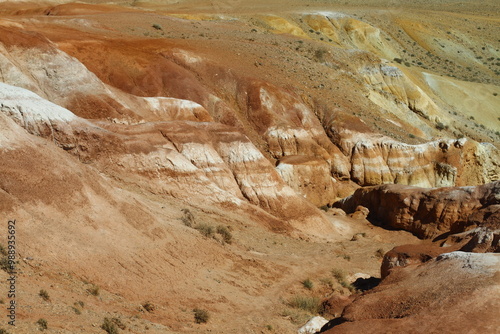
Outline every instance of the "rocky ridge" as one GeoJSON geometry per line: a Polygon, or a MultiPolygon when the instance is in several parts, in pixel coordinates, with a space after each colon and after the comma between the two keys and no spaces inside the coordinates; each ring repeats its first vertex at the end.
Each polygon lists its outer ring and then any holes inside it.
{"type": "Polygon", "coordinates": [[[434,238],[446,233],[460,233],[478,227],[499,228],[500,183],[499,181],[479,186],[460,187],[422,188],[398,185],[384,185],[364,188],[356,190],[354,194],[335,204],[347,212],[354,212],[358,205],[366,206],[370,213],[368,218],[377,224],[390,228],[407,230],[422,238],[434,238]]]}

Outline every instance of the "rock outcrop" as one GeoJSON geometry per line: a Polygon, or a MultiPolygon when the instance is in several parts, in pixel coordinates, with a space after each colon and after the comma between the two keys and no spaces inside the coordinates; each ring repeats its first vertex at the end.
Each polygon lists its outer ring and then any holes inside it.
{"type": "Polygon", "coordinates": [[[330,203],[339,196],[339,181],[349,180],[350,163],[337,146],[333,145],[327,136],[320,122],[311,108],[304,103],[295,93],[273,85],[258,81],[251,81],[246,88],[244,94],[247,98],[246,105],[242,107],[247,109],[248,119],[253,125],[255,130],[266,142],[268,152],[277,162],[277,169],[282,177],[292,188],[318,206],[330,203]]]}
{"type": "Polygon", "coordinates": [[[359,189],[352,195],[335,204],[348,213],[353,211],[359,205],[366,206],[370,212],[368,219],[382,226],[409,231],[421,238],[433,238],[447,232],[456,233],[463,232],[467,229],[482,226],[488,226],[494,229],[498,229],[500,221],[498,217],[500,182],[498,181],[484,185],[472,187],[446,187],[429,189],[398,185],[384,185],[359,189]]]}
{"type": "Polygon", "coordinates": [[[331,176],[330,165],[324,160],[312,157],[302,156],[295,156],[291,155],[280,159],[276,168],[280,176],[296,193],[301,194],[309,201],[318,207],[323,205],[334,198],[338,197],[338,190],[336,186],[337,181],[331,176]]]}
{"type": "Polygon", "coordinates": [[[351,164],[351,179],[362,186],[385,184],[391,183],[424,187],[464,186],[488,183],[496,180],[500,177],[498,160],[499,151],[490,145],[478,143],[467,139],[433,141],[418,145],[412,145],[401,143],[380,135],[361,134],[345,129],[332,129],[330,132],[332,137],[349,159],[351,164]]]}
{"type": "Polygon", "coordinates": [[[299,334],[313,334],[319,331],[324,325],[328,323],[328,322],[329,321],[324,318],[319,316],[316,316],[311,319],[303,326],[296,332],[299,334]]]}
{"type": "Polygon", "coordinates": [[[493,333],[500,324],[497,312],[500,302],[498,298],[500,254],[480,253],[450,252],[442,255],[419,266],[409,266],[393,272],[375,288],[363,294],[345,309],[340,320],[335,318],[335,326],[323,333],[384,333],[393,332],[416,333],[454,333],[458,332],[477,333],[493,333]]]}
{"type": "Polygon", "coordinates": [[[442,247],[447,247],[458,248],[463,251],[470,252],[493,252],[497,253],[500,252],[500,227],[497,225],[500,220],[497,212],[496,227],[490,226],[482,226],[460,233],[453,234],[449,236],[441,243],[442,247]]]}
{"type": "Polygon", "coordinates": [[[413,266],[420,265],[436,258],[441,254],[455,250],[459,247],[443,248],[434,244],[429,244],[427,245],[406,245],[395,247],[384,255],[381,267],[381,278],[383,279],[388,276],[393,268],[400,268],[415,265],[413,266]]]}
{"type": "Polygon", "coordinates": [[[450,235],[444,240],[439,240],[431,244],[426,244],[420,245],[414,244],[395,247],[384,255],[381,267],[381,275],[382,279],[389,275],[392,269],[414,265],[420,265],[436,258],[441,254],[453,251],[458,251],[480,253],[498,253],[500,250],[500,229],[487,226],[483,226],[464,232],[450,235]]]}
{"type": "Polygon", "coordinates": [[[341,316],[346,306],[350,304],[355,298],[354,294],[349,296],[340,295],[335,295],[328,298],[322,302],[322,307],[324,314],[330,315],[331,317],[336,318],[341,316]]]}

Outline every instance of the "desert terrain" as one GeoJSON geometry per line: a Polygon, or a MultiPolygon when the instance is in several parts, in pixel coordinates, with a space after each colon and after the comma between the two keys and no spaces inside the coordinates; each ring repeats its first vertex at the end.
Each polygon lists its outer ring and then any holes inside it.
{"type": "Polygon", "coordinates": [[[57,1],[0,1],[0,333],[284,333],[496,333],[500,325],[500,7],[497,1],[300,1],[183,0],[57,1]],[[299,329],[315,315],[325,319],[312,330],[299,329]]]}

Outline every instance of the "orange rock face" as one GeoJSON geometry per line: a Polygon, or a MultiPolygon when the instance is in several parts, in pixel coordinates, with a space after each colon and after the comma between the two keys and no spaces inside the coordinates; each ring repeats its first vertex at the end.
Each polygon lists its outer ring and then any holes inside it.
{"type": "Polygon", "coordinates": [[[353,212],[355,207],[361,204],[367,207],[370,211],[369,219],[382,226],[410,231],[421,238],[433,238],[448,232],[457,233],[478,226],[488,226],[499,227],[498,211],[500,182],[494,182],[486,185],[471,187],[450,187],[431,189],[420,188],[397,185],[384,185],[359,189],[351,196],[337,203],[345,212],[353,212]]]}

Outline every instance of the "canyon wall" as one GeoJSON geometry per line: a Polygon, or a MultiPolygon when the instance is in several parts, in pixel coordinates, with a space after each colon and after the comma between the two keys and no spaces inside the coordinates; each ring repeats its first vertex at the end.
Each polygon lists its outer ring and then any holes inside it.
{"type": "MultiPolygon", "coordinates": [[[[292,217],[295,205],[281,207],[283,197],[308,205],[296,196],[304,197],[315,206],[330,204],[354,191],[357,187],[391,183],[430,187],[475,185],[499,180],[499,150],[493,145],[464,138],[436,137],[435,125],[453,126],[444,104],[415,75],[380,57],[395,57],[401,55],[386,44],[380,30],[348,16],[324,13],[304,16],[302,23],[329,36],[336,46],[305,59],[337,76],[344,86],[354,85],[353,91],[343,90],[343,99],[351,102],[350,111],[342,102],[322,103],[308,91],[288,84],[283,85],[253,74],[247,67],[225,67],[216,54],[165,39],[142,40],[113,38],[103,39],[89,31],[81,38],[69,39],[50,25],[36,32],[31,27],[3,22],[0,26],[0,70],[2,83],[30,90],[42,98],[70,111],[85,130],[70,128],[74,125],[40,116],[35,120],[27,120],[22,111],[7,105],[2,109],[31,133],[51,139],[70,153],[76,154],[83,161],[106,165],[130,166],[133,174],[152,175],[189,174],[214,189],[219,201],[237,202],[243,200],[286,219],[292,217]],[[370,114],[377,115],[380,124],[390,124],[416,134],[419,143],[407,143],[376,132],[366,120],[370,114]],[[361,93],[366,99],[353,101],[361,93]],[[349,51],[348,46],[359,48],[356,52],[349,51]]],[[[289,22],[260,18],[277,29],[289,22]]],[[[161,192],[164,186],[152,182],[149,186],[161,192]]],[[[181,180],[176,175],[175,182],[190,184],[194,179],[181,180]]],[[[63,11],[51,11],[51,16],[63,15],[63,11]]],[[[5,99],[12,89],[4,85],[5,99]]],[[[256,60],[256,68],[266,66],[256,60]]]]}
{"type": "Polygon", "coordinates": [[[453,234],[463,232],[478,227],[488,227],[495,230],[499,228],[500,216],[500,181],[478,186],[430,188],[422,188],[399,185],[387,185],[368,187],[356,190],[354,194],[335,204],[348,212],[353,212],[359,204],[369,209],[369,219],[382,226],[390,228],[407,230],[421,238],[433,238],[449,232],[453,234]]]}

